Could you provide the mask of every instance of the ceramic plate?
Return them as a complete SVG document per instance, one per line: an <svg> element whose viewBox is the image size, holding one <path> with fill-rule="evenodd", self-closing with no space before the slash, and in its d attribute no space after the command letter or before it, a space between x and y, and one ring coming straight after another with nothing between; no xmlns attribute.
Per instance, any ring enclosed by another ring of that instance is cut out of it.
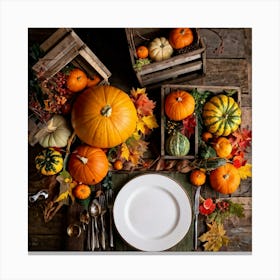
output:
<svg viewBox="0 0 280 280"><path fill-rule="evenodd" d="M161 251L166 250L172 247L182 240L188 231L191 224L192 216L191 204L187 194L183 188L174 180L164 175L152 174L147 174L136 177L123 186L116 197L113 210L114 220L117 230L126 242L135 248L144 251Z"/></svg>

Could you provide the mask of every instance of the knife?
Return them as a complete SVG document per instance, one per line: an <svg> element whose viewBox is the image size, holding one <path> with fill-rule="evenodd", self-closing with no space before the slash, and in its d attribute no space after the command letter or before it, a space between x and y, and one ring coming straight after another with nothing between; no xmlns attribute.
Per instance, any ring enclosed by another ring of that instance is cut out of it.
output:
<svg viewBox="0 0 280 280"><path fill-rule="evenodd" d="M198 186L195 194L194 211L195 218L194 223L194 249L196 252L197 248L197 234L198 236L197 227L199 211L200 192L201 186Z"/></svg>

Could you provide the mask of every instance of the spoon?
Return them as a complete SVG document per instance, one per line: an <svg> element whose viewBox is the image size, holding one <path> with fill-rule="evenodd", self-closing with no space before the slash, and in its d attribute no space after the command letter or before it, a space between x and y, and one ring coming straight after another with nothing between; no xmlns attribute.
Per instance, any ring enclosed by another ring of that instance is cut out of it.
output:
<svg viewBox="0 0 280 280"><path fill-rule="evenodd" d="M95 246L95 244L97 249L98 248L100 247L99 243L99 239L98 237L99 233L97 221L97 217L99 216L101 210L98 201L95 199L90 203L89 208L89 212L92 217L93 217L92 222L92 250L94 250ZM95 240L96 241L96 245L95 242ZM96 234L95 232L96 230ZM96 240L95 239L96 237Z"/></svg>

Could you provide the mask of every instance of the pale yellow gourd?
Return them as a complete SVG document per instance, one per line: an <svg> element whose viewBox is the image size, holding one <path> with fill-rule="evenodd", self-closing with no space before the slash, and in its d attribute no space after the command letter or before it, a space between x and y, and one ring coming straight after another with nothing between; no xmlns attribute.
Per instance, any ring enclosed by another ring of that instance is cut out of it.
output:
<svg viewBox="0 0 280 280"><path fill-rule="evenodd" d="M150 58L154 61L162 61L167 59L171 57L173 53L173 49L168 40L164 37L158 37L160 38L155 38L149 45L148 50L149 48L149 54Z"/></svg>
<svg viewBox="0 0 280 280"><path fill-rule="evenodd" d="M67 144L68 139L71 134L71 131L64 117L63 117L59 115L54 115L47 123L45 127L43 127L40 131L39 130L35 136L37 139L40 145L46 148L51 147L65 147Z"/></svg>

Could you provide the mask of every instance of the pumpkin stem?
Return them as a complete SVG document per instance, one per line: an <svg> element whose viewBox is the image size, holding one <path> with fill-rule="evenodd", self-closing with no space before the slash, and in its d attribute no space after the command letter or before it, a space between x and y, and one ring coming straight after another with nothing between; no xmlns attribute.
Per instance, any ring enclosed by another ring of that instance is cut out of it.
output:
<svg viewBox="0 0 280 280"><path fill-rule="evenodd" d="M109 105L105 105L101 110L101 115L106 117L110 117L112 113L112 107Z"/></svg>
<svg viewBox="0 0 280 280"><path fill-rule="evenodd" d="M88 160L88 158L80 156L81 155L76 155L76 156L80 161L81 159L81 161L84 165L87 164Z"/></svg>
<svg viewBox="0 0 280 280"><path fill-rule="evenodd" d="M53 125L53 119L51 119L47 127L48 132L54 132L57 128L57 127Z"/></svg>
<svg viewBox="0 0 280 280"><path fill-rule="evenodd" d="M229 174L224 174L223 177L226 181L229 177Z"/></svg>
<svg viewBox="0 0 280 280"><path fill-rule="evenodd" d="M183 98L182 100L182 97L177 97L176 100L178 102L182 102Z"/></svg>

